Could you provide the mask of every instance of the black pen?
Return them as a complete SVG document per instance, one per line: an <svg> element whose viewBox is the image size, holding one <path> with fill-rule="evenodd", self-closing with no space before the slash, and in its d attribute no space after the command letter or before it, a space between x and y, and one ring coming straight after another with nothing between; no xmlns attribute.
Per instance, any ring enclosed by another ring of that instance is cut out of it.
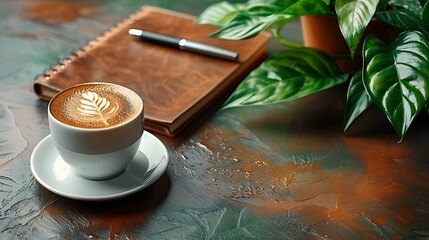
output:
<svg viewBox="0 0 429 240"><path fill-rule="evenodd" d="M136 29L129 29L128 33L131 35L136 36L145 41L169 47L172 47L177 49L189 51L205 55L219 58L227 60L236 61L238 58L238 53L210 45L172 36Z"/></svg>

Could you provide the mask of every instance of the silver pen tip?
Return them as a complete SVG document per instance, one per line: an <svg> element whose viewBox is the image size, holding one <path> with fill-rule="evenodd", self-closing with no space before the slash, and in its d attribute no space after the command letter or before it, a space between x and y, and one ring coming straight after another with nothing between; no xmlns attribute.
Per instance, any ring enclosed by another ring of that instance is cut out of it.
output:
<svg viewBox="0 0 429 240"><path fill-rule="evenodd" d="M134 29L129 29L128 33L131 35L136 36L141 36L142 32L142 30Z"/></svg>

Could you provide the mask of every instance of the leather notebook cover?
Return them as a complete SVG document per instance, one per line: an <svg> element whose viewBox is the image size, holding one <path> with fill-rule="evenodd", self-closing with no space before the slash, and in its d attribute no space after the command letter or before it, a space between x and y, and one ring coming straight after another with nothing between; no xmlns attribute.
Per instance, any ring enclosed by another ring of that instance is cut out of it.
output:
<svg viewBox="0 0 429 240"><path fill-rule="evenodd" d="M89 82L111 82L125 86L137 92L143 99L145 111L145 128L170 136L174 136L220 97L229 91L266 57L265 50L270 34L262 34L249 40L231 41L211 38L207 35L217 30L214 26L194 24L195 17L180 13L154 7L144 7L108 31L102 34L79 50L68 56L52 68L36 77L33 87L35 92L41 99L48 100L61 90L80 83ZM209 44L240 53L237 62L224 60L145 42L127 33L130 28L134 28L166 34Z"/></svg>

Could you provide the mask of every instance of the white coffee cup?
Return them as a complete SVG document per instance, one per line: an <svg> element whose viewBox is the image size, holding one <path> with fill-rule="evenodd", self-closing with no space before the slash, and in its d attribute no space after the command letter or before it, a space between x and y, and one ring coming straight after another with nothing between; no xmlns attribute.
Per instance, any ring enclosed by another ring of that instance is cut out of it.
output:
<svg viewBox="0 0 429 240"><path fill-rule="evenodd" d="M131 90L122 86L116 84L96 82L92 83L80 84L64 90L55 95L50 102L48 108L48 118L51 135L58 151L60 155L66 163L70 165L74 172L85 178L93 180L101 180L111 178L121 173L127 166L136 154L139 148L143 132L144 120L143 121L144 107L143 102L139 96ZM109 102L109 115L110 119L104 116L95 118L92 107L85 104L94 102L94 106L98 104L94 99L100 102ZM98 124L99 118L104 120L119 119L115 124L98 127L79 125L87 121L91 124ZM135 107L132 114L119 112L124 110L121 102L117 99L129 101ZM78 123L64 120L74 114ZM75 110L78 96L86 96L79 100L81 105L77 107L81 110ZM84 113L79 112L87 110L85 117L79 118L75 116L84 116ZM113 107L114 104L116 112L111 114ZM109 88L109 94L106 93ZM78 111L76 114L72 111ZM91 100L88 96L92 96Z"/></svg>

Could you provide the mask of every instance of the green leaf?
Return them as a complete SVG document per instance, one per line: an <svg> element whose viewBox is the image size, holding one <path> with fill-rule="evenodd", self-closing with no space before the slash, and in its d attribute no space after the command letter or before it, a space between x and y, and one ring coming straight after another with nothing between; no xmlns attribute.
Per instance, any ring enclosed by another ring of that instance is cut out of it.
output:
<svg viewBox="0 0 429 240"><path fill-rule="evenodd" d="M257 35L266 29L270 26L275 23L278 17L274 15L269 16L263 15L251 15L247 13L239 13L230 23L223 27L218 31L210 35L213 37L232 40L237 40L251 38Z"/></svg>
<svg viewBox="0 0 429 240"><path fill-rule="evenodd" d="M399 29L404 30L415 30L420 31L425 34L428 35L428 31L425 27L424 23L420 17L420 13L416 13L406 9L398 9L400 10L396 10L377 12L376 16L379 20L391 25Z"/></svg>
<svg viewBox="0 0 429 240"><path fill-rule="evenodd" d="M347 94L347 101L345 114L343 130L346 131L353 121L365 110L371 105L372 105L372 101L365 89L362 78L362 70L358 70L352 77L349 86Z"/></svg>
<svg viewBox="0 0 429 240"><path fill-rule="evenodd" d="M428 99L429 89L429 43L420 32L412 31L401 33L389 47L373 36L369 36L364 43L364 72L363 79L365 87L372 100L385 114L402 140L413 119L424 107Z"/></svg>
<svg viewBox="0 0 429 240"><path fill-rule="evenodd" d="M308 15L333 15L329 8L329 4L322 0L299 0L301 1L296 1L278 14L280 17L276 23L281 26L291 21L296 19L301 16ZM283 18L287 21L282 22Z"/></svg>
<svg viewBox="0 0 429 240"><path fill-rule="evenodd" d="M261 1L249 1L248 5L234 17L231 21L226 24L218 31L212 34L211 36L219 38L235 40L250 38L255 36L269 27L275 24L281 27L286 24L296 19L301 15L316 14L329 14L329 8L323 0L301 0L297 1L291 0Z"/></svg>
<svg viewBox="0 0 429 240"><path fill-rule="evenodd" d="M422 21L424 24L425 29L428 31L429 31L429 2L427 2L424 6L422 13Z"/></svg>
<svg viewBox="0 0 429 240"><path fill-rule="evenodd" d="M293 4L282 10L282 14L288 14L297 16L308 15L310 15L331 14L329 7L329 3L326 3L326 1L320 0L301 0L297 1L293 1Z"/></svg>
<svg viewBox="0 0 429 240"><path fill-rule="evenodd" d="M346 81L347 75L341 74L334 60L324 53L316 49L304 48L298 48L283 51L275 55L268 59L251 73L237 88L223 106L222 110L226 108L247 106L272 104L294 100L332 87Z"/></svg>
<svg viewBox="0 0 429 240"><path fill-rule="evenodd" d="M269 14L281 12L283 9L287 8L295 2L295 0L249 0L246 5L245 11L251 13L271 13Z"/></svg>
<svg viewBox="0 0 429 240"><path fill-rule="evenodd" d="M382 11L387 9L389 6L389 0L380 0L376 10L376 12L378 11Z"/></svg>
<svg viewBox="0 0 429 240"><path fill-rule="evenodd" d="M417 0L391 0L389 1L390 5L391 5L409 10L413 12L418 13L420 14L422 11L422 7L419 1Z"/></svg>
<svg viewBox="0 0 429 240"><path fill-rule="evenodd" d="M222 26L231 21L245 6L245 4L235 4L227 2L221 2L212 5L205 9L200 15L196 21L196 23L201 24L208 24L216 26Z"/></svg>
<svg viewBox="0 0 429 240"><path fill-rule="evenodd" d="M363 33L370 21L373 17L375 13L379 0L337 0L335 3L335 9L338 17L338 21L340 29L345 40L349 46L352 57L354 57L355 52L360 42Z"/></svg>

